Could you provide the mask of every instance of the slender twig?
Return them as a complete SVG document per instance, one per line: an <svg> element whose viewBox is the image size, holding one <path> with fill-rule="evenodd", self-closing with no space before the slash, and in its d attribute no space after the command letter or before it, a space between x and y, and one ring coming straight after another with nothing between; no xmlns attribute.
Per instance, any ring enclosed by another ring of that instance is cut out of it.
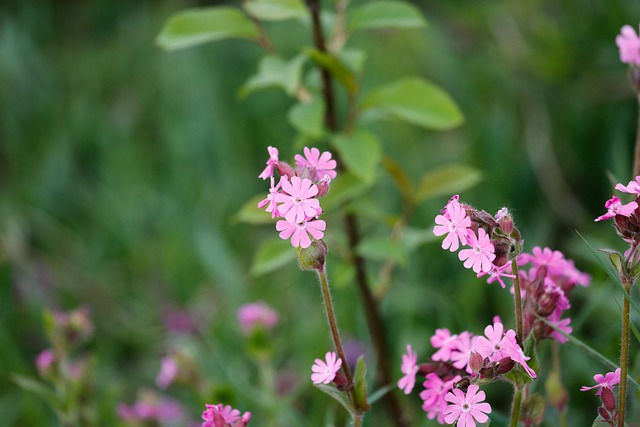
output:
<svg viewBox="0 0 640 427"><path fill-rule="evenodd" d="M620 380L619 387L618 410L618 427L624 427L626 411L628 362L629 356L629 342L630 338L629 321L630 304L628 298L623 298L622 328L621 333L620 367ZM632 281L627 278L622 278L623 286L624 290L629 294L630 292Z"/></svg>
<svg viewBox="0 0 640 427"><path fill-rule="evenodd" d="M521 346L524 339L523 334L523 326L522 309L521 292L520 285L518 268L516 259L514 258L512 261L512 274L515 276L513 280L514 286L514 306L516 326L516 333L519 345L520 344Z"/></svg>

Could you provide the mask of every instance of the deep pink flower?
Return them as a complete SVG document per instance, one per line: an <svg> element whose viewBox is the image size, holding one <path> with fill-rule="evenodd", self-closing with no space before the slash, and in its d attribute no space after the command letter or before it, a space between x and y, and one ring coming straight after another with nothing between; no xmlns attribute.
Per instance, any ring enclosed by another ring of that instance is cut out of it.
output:
<svg viewBox="0 0 640 427"><path fill-rule="evenodd" d="M437 236L447 235L442 243L442 249L448 249L452 252L458 250L460 244L465 245L467 242L467 231L471 224L471 220L466 214L466 212L456 200L451 200L447 205L445 209L445 214L436 216L435 221L436 225L433 229L433 233Z"/></svg>
<svg viewBox="0 0 640 427"><path fill-rule="evenodd" d="M640 195L640 176L636 176L635 180L629 182L627 186L625 186L620 183L618 183L615 187L615 189L623 192L633 194Z"/></svg>
<svg viewBox="0 0 640 427"><path fill-rule="evenodd" d="M235 409L228 405L218 404L214 405L206 404L206 408L203 412L202 417L204 421L200 427L232 427L246 427L251 417L251 412L246 412L241 416L239 410Z"/></svg>
<svg viewBox="0 0 640 427"><path fill-rule="evenodd" d="M330 152L324 152L321 154L317 148L312 148L304 147L303 151L304 157L298 154L295 157L296 166L303 168L307 168L309 171L313 180L322 180L326 174L330 179L334 179L337 175L335 169L337 165L336 161L331 159L332 156Z"/></svg>
<svg viewBox="0 0 640 427"><path fill-rule="evenodd" d="M546 319L556 327L566 334L572 334L572 328L570 325L571 319L569 318L561 319L562 310L556 310ZM563 335L556 330L551 333L550 337L561 343L564 343L568 341L568 338Z"/></svg>
<svg viewBox="0 0 640 427"><path fill-rule="evenodd" d="M475 273L484 272L488 272L491 270L492 262L495 258L494 249L489 237L483 228L479 228L477 237L472 230L468 230L467 239L467 244L472 248L461 250L458 255L459 259L464 262L464 268L471 268Z"/></svg>
<svg viewBox="0 0 640 427"><path fill-rule="evenodd" d="M600 216L594 220L596 222L612 218L618 215L628 217L637 209L638 205L635 201L627 204L623 205L618 197L612 196L605 204L605 208L607 208L608 212Z"/></svg>
<svg viewBox="0 0 640 427"><path fill-rule="evenodd" d="M318 192L317 186L313 184L311 180L304 178L302 179L294 175L290 180L286 178L281 180L281 186L282 192L275 195L275 201L283 204L278 206L278 211L289 223L299 223L307 219L313 218L321 213L320 205L318 199L314 198Z"/></svg>
<svg viewBox="0 0 640 427"><path fill-rule="evenodd" d="M52 366L55 361L55 355L52 349L46 349L39 353L36 359L36 365L38 372L42 375L49 372L50 367Z"/></svg>
<svg viewBox="0 0 640 427"><path fill-rule="evenodd" d="M457 421L457 427L476 427L476 422L483 423L489 419L487 414L491 413L491 407L488 403L483 402L486 396L483 391L478 391L479 387L475 384L471 384L468 388L466 394L459 389L454 389L445 396L445 400L450 403L444 410L445 415L444 419L446 423L451 424Z"/></svg>
<svg viewBox="0 0 640 427"><path fill-rule="evenodd" d="M241 330L246 334L247 334L259 327L263 327L267 329L272 329L277 325L279 318L277 312L263 302L256 302L242 305L238 310L237 315Z"/></svg>
<svg viewBox="0 0 640 427"><path fill-rule="evenodd" d="M624 63L640 66L640 38L632 26L626 25L622 27L621 32L616 38L616 43L619 49L620 61Z"/></svg>
<svg viewBox="0 0 640 427"><path fill-rule="evenodd" d="M457 335L452 335L448 329L444 328L440 328L436 330L434 335L430 338L430 342L433 347L439 349L437 352L432 355L431 359L435 361L449 361L451 357L451 353L456 347Z"/></svg>
<svg viewBox="0 0 640 427"><path fill-rule="evenodd" d="M597 384L597 385L589 387L583 385L580 389L580 391L587 391L596 388L598 388L596 395L600 395L602 393L602 389L605 388L611 389L620 382L621 369L617 368L614 372L609 372L603 376L602 374L597 374L593 377Z"/></svg>
<svg viewBox="0 0 640 427"><path fill-rule="evenodd" d="M279 161L278 157L279 153L277 148L269 146L267 149L270 157L266 163L267 165L263 172L259 176L259 178L266 179L274 176L274 170L277 165Z"/></svg>
<svg viewBox="0 0 640 427"><path fill-rule="evenodd" d="M411 345L407 345L407 354L402 356L402 361L401 370L404 375L397 383L398 387L406 394L410 394L415 384L415 380L418 369L417 363L417 354L412 351Z"/></svg>
<svg viewBox="0 0 640 427"><path fill-rule="evenodd" d="M338 358L335 352L327 352L325 355L325 361L319 359L315 359L315 363L312 367L312 372L311 379L314 384L328 384L334 379L342 364L342 360Z"/></svg>
<svg viewBox="0 0 640 427"><path fill-rule="evenodd" d="M423 401L422 409L426 412L429 419L433 419L437 417L437 421L441 424L444 424L444 410L447 404L445 398L448 392L452 390L454 384L462 378L458 375L447 381L443 381L437 374L433 373L427 374L423 385L425 389L420 393L420 397Z"/></svg>
<svg viewBox="0 0 640 427"><path fill-rule="evenodd" d="M276 230L280 232L279 236L284 240L291 238L291 242L292 246L306 248L311 245L310 235L317 240L321 239L324 235L324 231L326 228L326 224L324 220L303 221L297 224L291 223L285 220L279 220L276 224Z"/></svg>
<svg viewBox="0 0 640 427"><path fill-rule="evenodd" d="M535 379L537 375L533 369L528 366L527 361L530 360L530 357L525 355L521 347L518 345L515 331L509 329L505 334L506 346L505 357L509 357L517 363L519 363L531 378Z"/></svg>
<svg viewBox="0 0 640 427"><path fill-rule="evenodd" d="M494 281L498 281L503 289L507 286L506 285L503 280L502 277L513 279L515 278L515 275L511 274L508 272L512 265L509 261L507 263L499 267L498 267L493 264L492 263L491 268L488 272L482 271L476 274L478 278L482 277L488 274L489 276L486 283L490 284L494 282Z"/></svg>

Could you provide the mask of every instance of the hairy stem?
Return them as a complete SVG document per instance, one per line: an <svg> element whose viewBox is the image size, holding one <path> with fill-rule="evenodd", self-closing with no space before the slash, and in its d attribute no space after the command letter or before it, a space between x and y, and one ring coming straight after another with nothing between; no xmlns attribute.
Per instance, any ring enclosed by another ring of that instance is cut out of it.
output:
<svg viewBox="0 0 640 427"><path fill-rule="evenodd" d="M639 107L638 126L638 130L636 138L635 152L634 156L633 173L633 179L640 174L640 109ZM637 98L640 105L640 93Z"/></svg>
<svg viewBox="0 0 640 427"><path fill-rule="evenodd" d="M512 274L516 277L513 279L514 287L514 307L515 311L516 331L518 341L521 346L524 339L523 334L523 325L522 306L520 285L518 268L517 263L515 257L512 261Z"/></svg>
<svg viewBox="0 0 640 427"><path fill-rule="evenodd" d="M618 405L618 427L624 427L626 411L627 387L628 361L629 357L629 342L630 338L629 329L629 317L630 307L629 300L623 295L623 305L622 322L621 339L620 362L620 379ZM627 278L623 278L623 287L627 294L630 294L632 281Z"/></svg>
<svg viewBox="0 0 640 427"><path fill-rule="evenodd" d="M514 385L514 394L513 403L510 422L509 427L517 427L522 399L522 389L519 387Z"/></svg>

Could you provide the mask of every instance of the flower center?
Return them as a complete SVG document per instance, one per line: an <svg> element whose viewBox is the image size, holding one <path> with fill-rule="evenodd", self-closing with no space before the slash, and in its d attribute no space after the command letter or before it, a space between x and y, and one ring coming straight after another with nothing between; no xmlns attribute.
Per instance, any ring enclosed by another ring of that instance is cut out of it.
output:
<svg viewBox="0 0 640 427"><path fill-rule="evenodd" d="M468 403L464 403L462 406L462 411L464 412L468 412L470 409L470 405Z"/></svg>

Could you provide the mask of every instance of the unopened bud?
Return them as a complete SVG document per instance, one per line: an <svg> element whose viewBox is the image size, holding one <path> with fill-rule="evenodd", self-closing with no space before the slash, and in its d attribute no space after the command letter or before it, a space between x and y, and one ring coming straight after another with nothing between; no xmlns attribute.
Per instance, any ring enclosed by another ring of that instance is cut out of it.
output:
<svg viewBox="0 0 640 427"><path fill-rule="evenodd" d="M552 406L558 409L558 411L562 412L568 400L568 393L564 387L562 383L559 371L555 370L551 372L546 381L545 384L546 395L549 402Z"/></svg>
<svg viewBox="0 0 640 427"><path fill-rule="evenodd" d="M301 269L306 271L313 270L322 270L324 267L326 256L328 250L326 245L323 240L312 241L310 246L306 248L299 248L298 253L298 262Z"/></svg>
<svg viewBox="0 0 640 427"><path fill-rule="evenodd" d="M318 192L316 196L318 198L322 197L327 194L331 180L328 175L325 175L322 180L320 180L317 184Z"/></svg>
<svg viewBox="0 0 640 427"><path fill-rule="evenodd" d="M433 373L438 371L438 364L432 363L423 363L418 366L418 373L423 376L425 376L430 373Z"/></svg>
<svg viewBox="0 0 640 427"><path fill-rule="evenodd" d="M544 398L536 393L524 400L521 407L520 420L525 426L535 426L541 424L544 418L545 406Z"/></svg>
<svg viewBox="0 0 640 427"><path fill-rule="evenodd" d="M539 298L538 303L538 307L537 314L542 317L546 317L555 311L560 296L559 292L550 291L552 292L546 292Z"/></svg>
<svg viewBox="0 0 640 427"><path fill-rule="evenodd" d="M347 380L345 376L342 372L338 371L335 376L333 380L339 390L348 390L353 386Z"/></svg>
<svg viewBox="0 0 640 427"><path fill-rule="evenodd" d="M456 382L453 386L454 389L459 389L464 392L466 393L466 392L468 388L471 383L470 379L467 377L465 377L460 380Z"/></svg>
<svg viewBox="0 0 640 427"><path fill-rule="evenodd" d="M495 370L493 366L489 366L491 367L485 367L480 369L479 372L479 376L481 379L485 379L490 380L494 378L495 378Z"/></svg>
<svg viewBox="0 0 640 427"><path fill-rule="evenodd" d="M605 421L611 425L612 418L611 414L603 407L601 406L597 408L598 413L602 418Z"/></svg>
<svg viewBox="0 0 640 427"><path fill-rule="evenodd" d="M470 352L469 365L473 372L478 373L484 366L484 359L478 352L474 351Z"/></svg>
<svg viewBox="0 0 640 427"><path fill-rule="evenodd" d="M504 374L512 370L515 364L515 361L509 357L505 357L498 361L495 367L495 370L496 374Z"/></svg>
<svg viewBox="0 0 640 427"><path fill-rule="evenodd" d="M279 161L276 166L276 168L281 176L285 176L289 178L295 176L295 172L293 168L287 163L282 161Z"/></svg>
<svg viewBox="0 0 640 427"><path fill-rule="evenodd" d="M616 407L616 401L615 397L613 393L610 389L606 387L602 387L600 396L602 400L603 405L607 411L611 413L615 411Z"/></svg>
<svg viewBox="0 0 640 427"><path fill-rule="evenodd" d="M513 232L514 228L514 223L512 218L510 214L507 213L506 215L499 219L496 217L498 221L500 227L504 234L509 235Z"/></svg>

